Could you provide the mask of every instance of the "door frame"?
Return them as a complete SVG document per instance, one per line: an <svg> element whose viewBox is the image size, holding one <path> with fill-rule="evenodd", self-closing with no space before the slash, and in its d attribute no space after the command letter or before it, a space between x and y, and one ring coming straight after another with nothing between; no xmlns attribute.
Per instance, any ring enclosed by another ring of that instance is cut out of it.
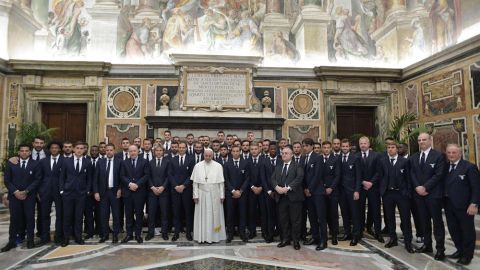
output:
<svg viewBox="0 0 480 270"><path fill-rule="evenodd" d="M86 136L87 142L93 144L99 141L98 133L99 134L100 91L93 89L86 88L70 89L66 90L60 89L50 89L28 88L24 88L24 96L25 104L23 112L24 112L24 121L41 123L42 119L42 109L41 103L82 103L87 104L87 117Z"/></svg>

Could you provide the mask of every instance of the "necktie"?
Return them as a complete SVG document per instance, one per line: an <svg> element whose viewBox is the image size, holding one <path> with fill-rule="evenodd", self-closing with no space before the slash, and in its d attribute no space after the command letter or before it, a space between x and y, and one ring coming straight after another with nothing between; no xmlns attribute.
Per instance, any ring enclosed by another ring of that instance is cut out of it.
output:
<svg viewBox="0 0 480 270"><path fill-rule="evenodd" d="M343 163L347 162L347 155L343 155Z"/></svg>
<svg viewBox="0 0 480 270"><path fill-rule="evenodd" d="M255 167L257 164L257 158L254 158L253 163Z"/></svg>
<svg viewBox="0 0 480 270"><path fill-rule="evenodd" d="M22 161L22 166L21 167L22 169L26 169L26 161L24 161L26 160Z"/></svg>
<svg viewBox="0 0 480 270"><path fill-rule="evenodd" d="M39 161L40 159L40 152L37 152L37 156L36 160Z"/></svg>
<svg viewBox="0 0 480 270"><path fill-rule="evenodd" d="M223 164L225 164L227 161L228 160L224 158L223 160Z"/></svg>
<svg viewBox="0 0 480 270"><path fill-rule="evenodd" d="M92 159L92 163L94 170L96 167L96 159Z"/></svg>
<svg viewBox="0 0 480 270"><path fill-rule="evenodd" d="M307 155L305 161L306 166L307 165L309 161L309 156L311 155Z"/></svg>
<svg viewBox="0 0 480 270"><path fill-rule="evenodd" d="M106 172L106 176L107 182L109 181L109 177L111 165L111 159L108 159L107 167Z"/></svg>
<svg viewBox="0 0 480 270"><path fill-rule="evenodd" d="M135 167L135 159L132 159L132 165L134 169Z"/></svg>
<svg viewBox="0 0 480 270"><path fill-rule="evenodd" d="M271 159L271 162L272 166L275 166L275 159Z"/></svg>
<svg viewBox="0 0 480 270"><path fill-rule="evenodd" d="M248 157L248 155L244 155L244 156L245 161Z"/></svg>
<svg viewBox="0 0 480 270"><path fill-rule="evenodd" d="M79 161L78 157L77 160L75 170L78 172L80 172Z"/></svg>
<svg viewBox="0 0 480 270"><path fill-rule="evenodd" d="M392 166L394 166L394 162L395 160L396 159L392 158L390 160Z"/></svg>
<svg viewBox="0 0 480 270"><path fill-rule="evenodd" d="M124 154L124 160L128 159L128 155L125 151Z"/></svg>
<svg viewBox="0 0 480 270"><path fill-rule="evenodd" d="M328 162L327 161L327 157L325 155L324 157L324 163Z"/></svg>
<svg viewBox="0 0 480 270"><path fill-rule="evenodd" d="M425 152L422 152L420 164L422 166L425 164L426 160L425 156Z"/></svg>
<svg viewBox="0 0 480 270"><path fill-rule="evenodd" d="M184 163L183 161L183 157L184 156L180 157L180 166L182 167Z"/></svg>
<svg viewBox="0 0 480 270"><path fill-rule="evenodd" d="M297 163L299 162L299 158L297 156L295 159L296 164Z"/></svg>
<svg viewBox="0 0 480 270"><path fill-rule="evenodd" d="M238 161L235 161L235 167L238 168L239 168L238 163Z"/></svg>
<svg viewBox="0 0 480 270"><path fill-rule="evenodd" d="M282 171L282 175L284 178L287 174L287 172L288 164L284 164L284 166Z"/></svg>
<svg viewBox="0 0 480 270"><path fill-rule="evenodd" d="M449 171L450 173L454 171L455 169L455 165L456 164L452 163L450 165L450 170Z"/></svg>
<svg viewBox="0 0 480 270"><path fill-rule="evenodd" d="M157 167L158 169L161 165L161 159L157 159Z"/></svg>
<svg viewBox="0 0 480 270"><path fill-rule="evenodd" d="M149 161L150 160L148 151L146 154L146 159Z"/></svg>
<svg viewBox="0 0 480 270"><path fill-rule="evenodd" d="M57 165L56 160L58 158L53 158L53 165L51 169L53 170L53 168Z"/></svg>
<svg viewBox="0 0 480 270"><path fill-rule="evenodd" d="M201 156L197 155L197 159L196 163L199 163L200 161L200 157Z"/></svg>
<svg viewBox="0 0 480 270"><path fill-rule="evenodd" d="M366 163L367 159L367 157L366 152L363 152L363 160L362 158L363 163Z"/></svg>

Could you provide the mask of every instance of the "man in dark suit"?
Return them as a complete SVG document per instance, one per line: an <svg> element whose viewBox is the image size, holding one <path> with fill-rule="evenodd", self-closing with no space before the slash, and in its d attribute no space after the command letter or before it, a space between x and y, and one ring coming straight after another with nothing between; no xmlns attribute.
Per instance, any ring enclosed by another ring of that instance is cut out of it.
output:
<svg viewBox="0 0 480 270"><path fill-rule="evenodd" d="M171 168L170 164L171 160L164 157L164 150L162 146L156 146L154 149L154 157L150 162L151 175L148 186L149 190L148 195L148 233L146 239L147 242L154 237L155 231L155 225L157 210L160 209L162 230L162 237L164 240L168 240L168 225L169 195L168 191L169 185L169 171Z"/></svg>
<svg viewBox="0 0 480 270"><path fill-rule="evenodd" d="M274 238L279 231L277 216L276 203L274 199L275 193L275 186L272 186L270 180L272 176L276 166L280 166L283 165L282 161L280 157L277 153L277 146L275 142L271 142L269 145L268 155L265 159L265 166L262 166L263 186L263 190L266 196L265 204L266 204L267 223L266 227L267 233L266 242L269 243L274 241Z"/></svg>
<svg viewBox="0 0 480 270"><path fill-rule="evenodd" d="M32 142L32 149L31 158L34 160L39 161L45 158L49 155L49 153L45 147L45 138L41 136L35 136ZM42 216L43 216L41 204L41 202L37 197L36 199L37 217L36 222L37 232L37 236L41 237L43 233L43 228L45 227L42 222L43 220Z"/></svg>
<svg viewBox="0 0 480 270"><path fill-rule="evenodd" d="M240 237L244 242L248 241L246 234L247 209L248 201L248 192L250 185L250 167L247 160L240 157L240 148L235 146L231 150L232 158L224 167L224 174L226 190L227 221L227 244L233 240L235 220L238 218L238 223L239 227L238 229Z"/></svg>
<svg viewBox="0 0 480 270"><path fill-rule="evenodd" d="M89 190L89 194L86 198L84 216L84 230L87 234L85 238L86 240L92 238L93 238L94 234L100 235L100 211L99 202L95 200L94 195L93 188L93 184L94 178L93 178L92 183L91 190ZM90 156L86 156L91 161L93 169L93 177L94 177L97 164L100 159L99 154L99 147L96 145L92 145L90 148Z"/></svg>
<svg viewBox="0 0 480 270"><path fill-rule="evenodd" d="M356 156L350 152L351 147L349 139L343 139L341 142L340 166L341 170L340 205L342 215L344 231L345 231L344 236L341 241L351 240L350 246L356 246L362 234L362 224L360 220L359 207L360 189L356 182Z"/></svg>
<svg viewBox="0 0 480 270"><path fill-rule="evenodd" d="M65 159L62 166L59 187L63 202L63 211L64 239L62 245L63 247L69 245L69 239L72 233L72 227L76 244L83 245L82 233L83 217L86 197L89 193L91 189L93 173L93 167L90 160L84 157L85 145L83 142L77 142L74 146L74 153L73 157Z"/></svg>
<svg viewBox="0 0 480 270"><path fill-rule="evenodd" d="M368 137L361 137L359 140L360 151L356 154L356 161L355 168L356 166L357 190L361 190L359 203L360 221L362 224L362 232L365 225L365 213L366 201L368 198L368 212L372 213L375 232L367 231L371 234L381 243L385 243L381 233L381 199L376 179L378 179L377 175L377 165L380 154L371 150L370 149L370 142Z"/></svg>
<svg viewBox="0 0 480 270"><path fill-rule="evenodd" d="M293 151L290 146L285 146L282 150L282 155L283 165L276 167L270 180L275 189L276 195L275 195L278 206L279 223L281 224L282 240L277 246L281 248L289 245L292 239L295 251L300 249L301 219L301 212L304 199L303 180L304 174L302 166L292 161Z"/></svg>
<svg viewBox="0 0 480 270"><path fill-rule="evenodd" d="M139 156L149 162L154 159L154 154L152 150L153 145L150 139L147 138L143 140L143 150L140 154Z"/></svg>
<svg viewBox="0 0 480 270"><path fill-rule="evenodd" d="M125 137L125 138L122 139L121 144L122 151L118 152L114 157L120 160L126 160L129 158L128 149L130 145L130 143L129 139ZM124 232L125 211L124 198L123 194L119 199L120 217L120 232Z"/></svg>
<svg viewBox="0 0 480 270"><path fill-rule="evenodd" d="M327 232L325 197L324 198L325 190L323 180L320 176L322 169L322 165L320 162L319 156L313 151L314 141L309 138L302 140L302 144L305 155L301 160L299 164L304 166L304 180L303 178L304 193L306 197L307 213L312 234L312 238L303 243L306 245L310 245L317 244L316 250L324 250L327 246L327 241L328 237Z"/></svg>
<svg viewBox="0 0 480 270"><path fill-rule="evenodd" d="M55 243L60 244L63 238L62 207L62 200L59 189L59 181L64 158L60 153L62 146L60 142L52 142L47 146L51 155L40 161L39 167L41 171L42 179L39 188L38 196L41 202L42 214L42 225L43 225L40 245L48 244L51 240L50 238L51 210L52 204L54 201L56 214L55 219L55 234L54 239Z"/></svg>
<svg viewBox="0 0 480 270"><path fill-rule="evenodd" d="M214 161L216 161L224 166L229 160L230 159L229 155L229 151L227 145L224 145L220 146L220 154L219 158Z"/></svg>
<svg viewBox="0 0 480 270"><path fill-rule="evenodd" d="M408 160L398 155L398 146L396 142L392 141L387 144L387 156L381 157L378 163L378 176L379 190L383 200L383 206L386 217L386 229L387 227L390 240L385 246L387 249L398 245L396 230L396 219L395 215L397 206L400 214L401 224L401 229L403 233L405 248L408 253L414 253L411 243L412 241L412 228L411 223L410 208L411 184L409 180L409 167Z"/></svg>
<svg viewBox="0 0 480 270"><path fill-rule="evenodd" d="M39 184L41 180L41 172L38 166L39 162L30 158L31 148L29 145L20 145L18 154L20 159L17 165L7 161L4 177L5 184L8 190L8 195L10 215L10 223L14 225L9 228L9 243L0 251L5 252L16 247L16 242L17 234L22 233L20 228L26 228L27 232L27 248L30 249L34 248L35 207L37 190Z"/></svg>
<svg viewBox="0 0 480 270"><path fill-rule="evenodd" d="M129 159L122 161L120 177L122 185L122 193L124 197L127 235L122 241L123 244L133 240L133 234L135 230L135 240L139 243L143 243L143 239L141 235L142 231L144 211L144 207L147 194L147 187L150 176L150 170L149 163L144 159L138 157L138 147L132 144L129 148Z"/></svg>
<svg viewBox="0 0 480 270"><path fill-rule="evenodd" d="M256 230L258 217L260 216L262 237L266 239L266 228L267 220L265 200L265 194L263 191L263 187L262 166L264 166L264 158L260 154L260 150L258 144L252 143L250 147L250 152L251 154L250 159L248 159L250 171L249 172L250 179L248 199L248 227L249 233L248 238L253 239L256 235Z"/></svg>
<svg viewBox="0 0 480 270"><path fill-rule="evenodd" d="M112 214L113 224L113 228L112 243L114 244L118 243L118 236L120 229L120 209L119 200L121 195L120 176L121 158L115 157L115 145L110 143L106 145L106 153L105 158L100 159L97 164L97 168L95 172L93 187L94 196L96 201L99 202L100 214L100 243L104 243L109 238L110 230L109 224L110 214Z"/></svg>
<svg viewBox="0 0 480 270"><path fill-rule="evenodd" d="M194 145L194 152L193 156L192 156L194 160L194 164L196 164L203 160L203 153L204 147L202 143L200 142L196 142Z"/></svg>
<svg viewBox="0 0 480 270"><path fill-rule="evenodd" d="M332 154L332 147L331 142L325 140L322 144L322 148L323 156L320 156L320 162L322 165L321 173L319 175L323 182L325 190L325 200L327 216L327 222L329 229L330 234L332 237L332 244L337 246L338 242L339 222L338 210L339 192L338 188L340 183L340 163L338 158Z"/></svg>
<svg viewBox="0 0 480 270"><path fill-rule="evenodd" d="M458 259L457 263L464 265L469 265L474 255L476 236L474 220L476 214L478 214L478 209L480 202L480 174L476 165L462 159L460 146L456 144L449 144L446 149L447 158L449 163L449 170L445 178L445 211L448 228L457 251L449 256L449 258Z"/></svg>
<svg viewBox="0 0 480 270"><path fill-rule="evenodd" d="M444 190L444 177L446 172L444 155L436 150L432 149L432 137L427 133L421 133L418 137L418 141L420 152L413 154L410 158L410 173L414 191L415 204L418 210L421 221L424 226L424 245L416 250L420 253L432 252L432 227L431 222L433 219L433 231L436 242L436 248L437 252L434 257L437 260L444 260L445 256L445 229L442 214Z"/></svg>
<svg viewBox="0 0 480 270"><path fill-rule="evenodd" d="M182 142L179 145L179 155L172 159L171 158L169 173L169 182L171 190L170 192L174 217L173 221L175 228L174 236L172 237L172 241L177 241L179 237L179 234L183 227L182 222L182 215L185 219L186 227L186 237L189 242L193 240L192 234L193 230L193 207L192 182L190 178L194 167L195 166L194 155L186 155L187 148L186 143ZM196 142L195 147L196 149L199 144L203 151L203 146Z"/></svg>

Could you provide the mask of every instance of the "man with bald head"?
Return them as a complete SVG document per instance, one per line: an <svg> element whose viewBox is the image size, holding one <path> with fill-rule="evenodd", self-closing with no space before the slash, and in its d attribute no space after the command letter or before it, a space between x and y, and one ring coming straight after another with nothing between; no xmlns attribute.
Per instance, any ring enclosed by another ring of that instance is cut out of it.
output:
<svg viewBox="0 0 480 270"><path fill-rule="evenodd" d="M455 144L449 144L446 149L446 153L448 162L448 172L445 177L445 209L446 219L449 231L457 251L449 256L449 258L458 259L457 263L464 265L470 264L474 254L476 239L476 235L474 222L474 218L477 213L480 202L480 174L476 165L462 159L461 149L459 145Z"/></svg>
<svg viewBox="0 0 480 270"><path fill-rule="evenodd" d="M430 134L426 133L421 133L418 137L418 141L420 152L415 153L409 158L411 182L414 190L413 194L415 202L415 206L419 213L420 220L424 229L424 245L417 249L417 253L425 253L432 252L432 219L433 221L433 232L436 242L436 249L438 253L434 256L435 260L444 260L445 256L445 229L442 217L442 213L444 190L445 162L445 158L443 154L437 151L432 148L432 138Z"/></svg>
<svg viewBox="0 0 480 270"><path fill-rule="evenodd" d="M139 148L135 145L130 145L128 148L128 154L129 158L123 161L121 165L121 169L120 178L123 186L122 193L124 198L127 235L122 241L123 244L133 240L133 233L135 229L135 240L139 243L143 243L143 239L141 236L142 228L143 224L144 206L147 195L147 185L150 178L150 167L147 160L139 157Z"/></svg>

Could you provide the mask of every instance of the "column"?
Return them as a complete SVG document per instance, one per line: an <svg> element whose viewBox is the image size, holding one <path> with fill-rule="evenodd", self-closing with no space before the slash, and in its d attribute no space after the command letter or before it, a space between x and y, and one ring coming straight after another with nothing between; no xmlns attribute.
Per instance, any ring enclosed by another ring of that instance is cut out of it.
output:
<svg viewBox="0 0 480 270"><path fill-rule="evenodd" d="M289 39L290 25L287 18L283 15L283 7L279 0L267 0L266 5L266 14L262 25L260 30L263 34L264 40L264 55L266 56L268 52L272 46L274 37L276 33L281 32L284 38L287 40Z"/></svg>
<svg viewBox="0 0 480 270"><path fill-rule="evenodd" d="M96 45L89 48L89 55L102 55L102 58L107 61L116 57L117 24L118 17L120 13L119 4L117 0L96 0L95 4L89 11L92 18L90 24L92 25L91 30L91 43Z"/></svg>
<svg viewBox="0 0 480 270"><path fill-rule="evenodd" d="M292 28L292 32L295 36L296 47L302 56L303 59L308 59L309 57L313 57L328 60L328 42L327 38L328 34L328 27L331 17L321 8L321 1L315 0L304 0L301 7L301 11L296 20Z"/></svg>

